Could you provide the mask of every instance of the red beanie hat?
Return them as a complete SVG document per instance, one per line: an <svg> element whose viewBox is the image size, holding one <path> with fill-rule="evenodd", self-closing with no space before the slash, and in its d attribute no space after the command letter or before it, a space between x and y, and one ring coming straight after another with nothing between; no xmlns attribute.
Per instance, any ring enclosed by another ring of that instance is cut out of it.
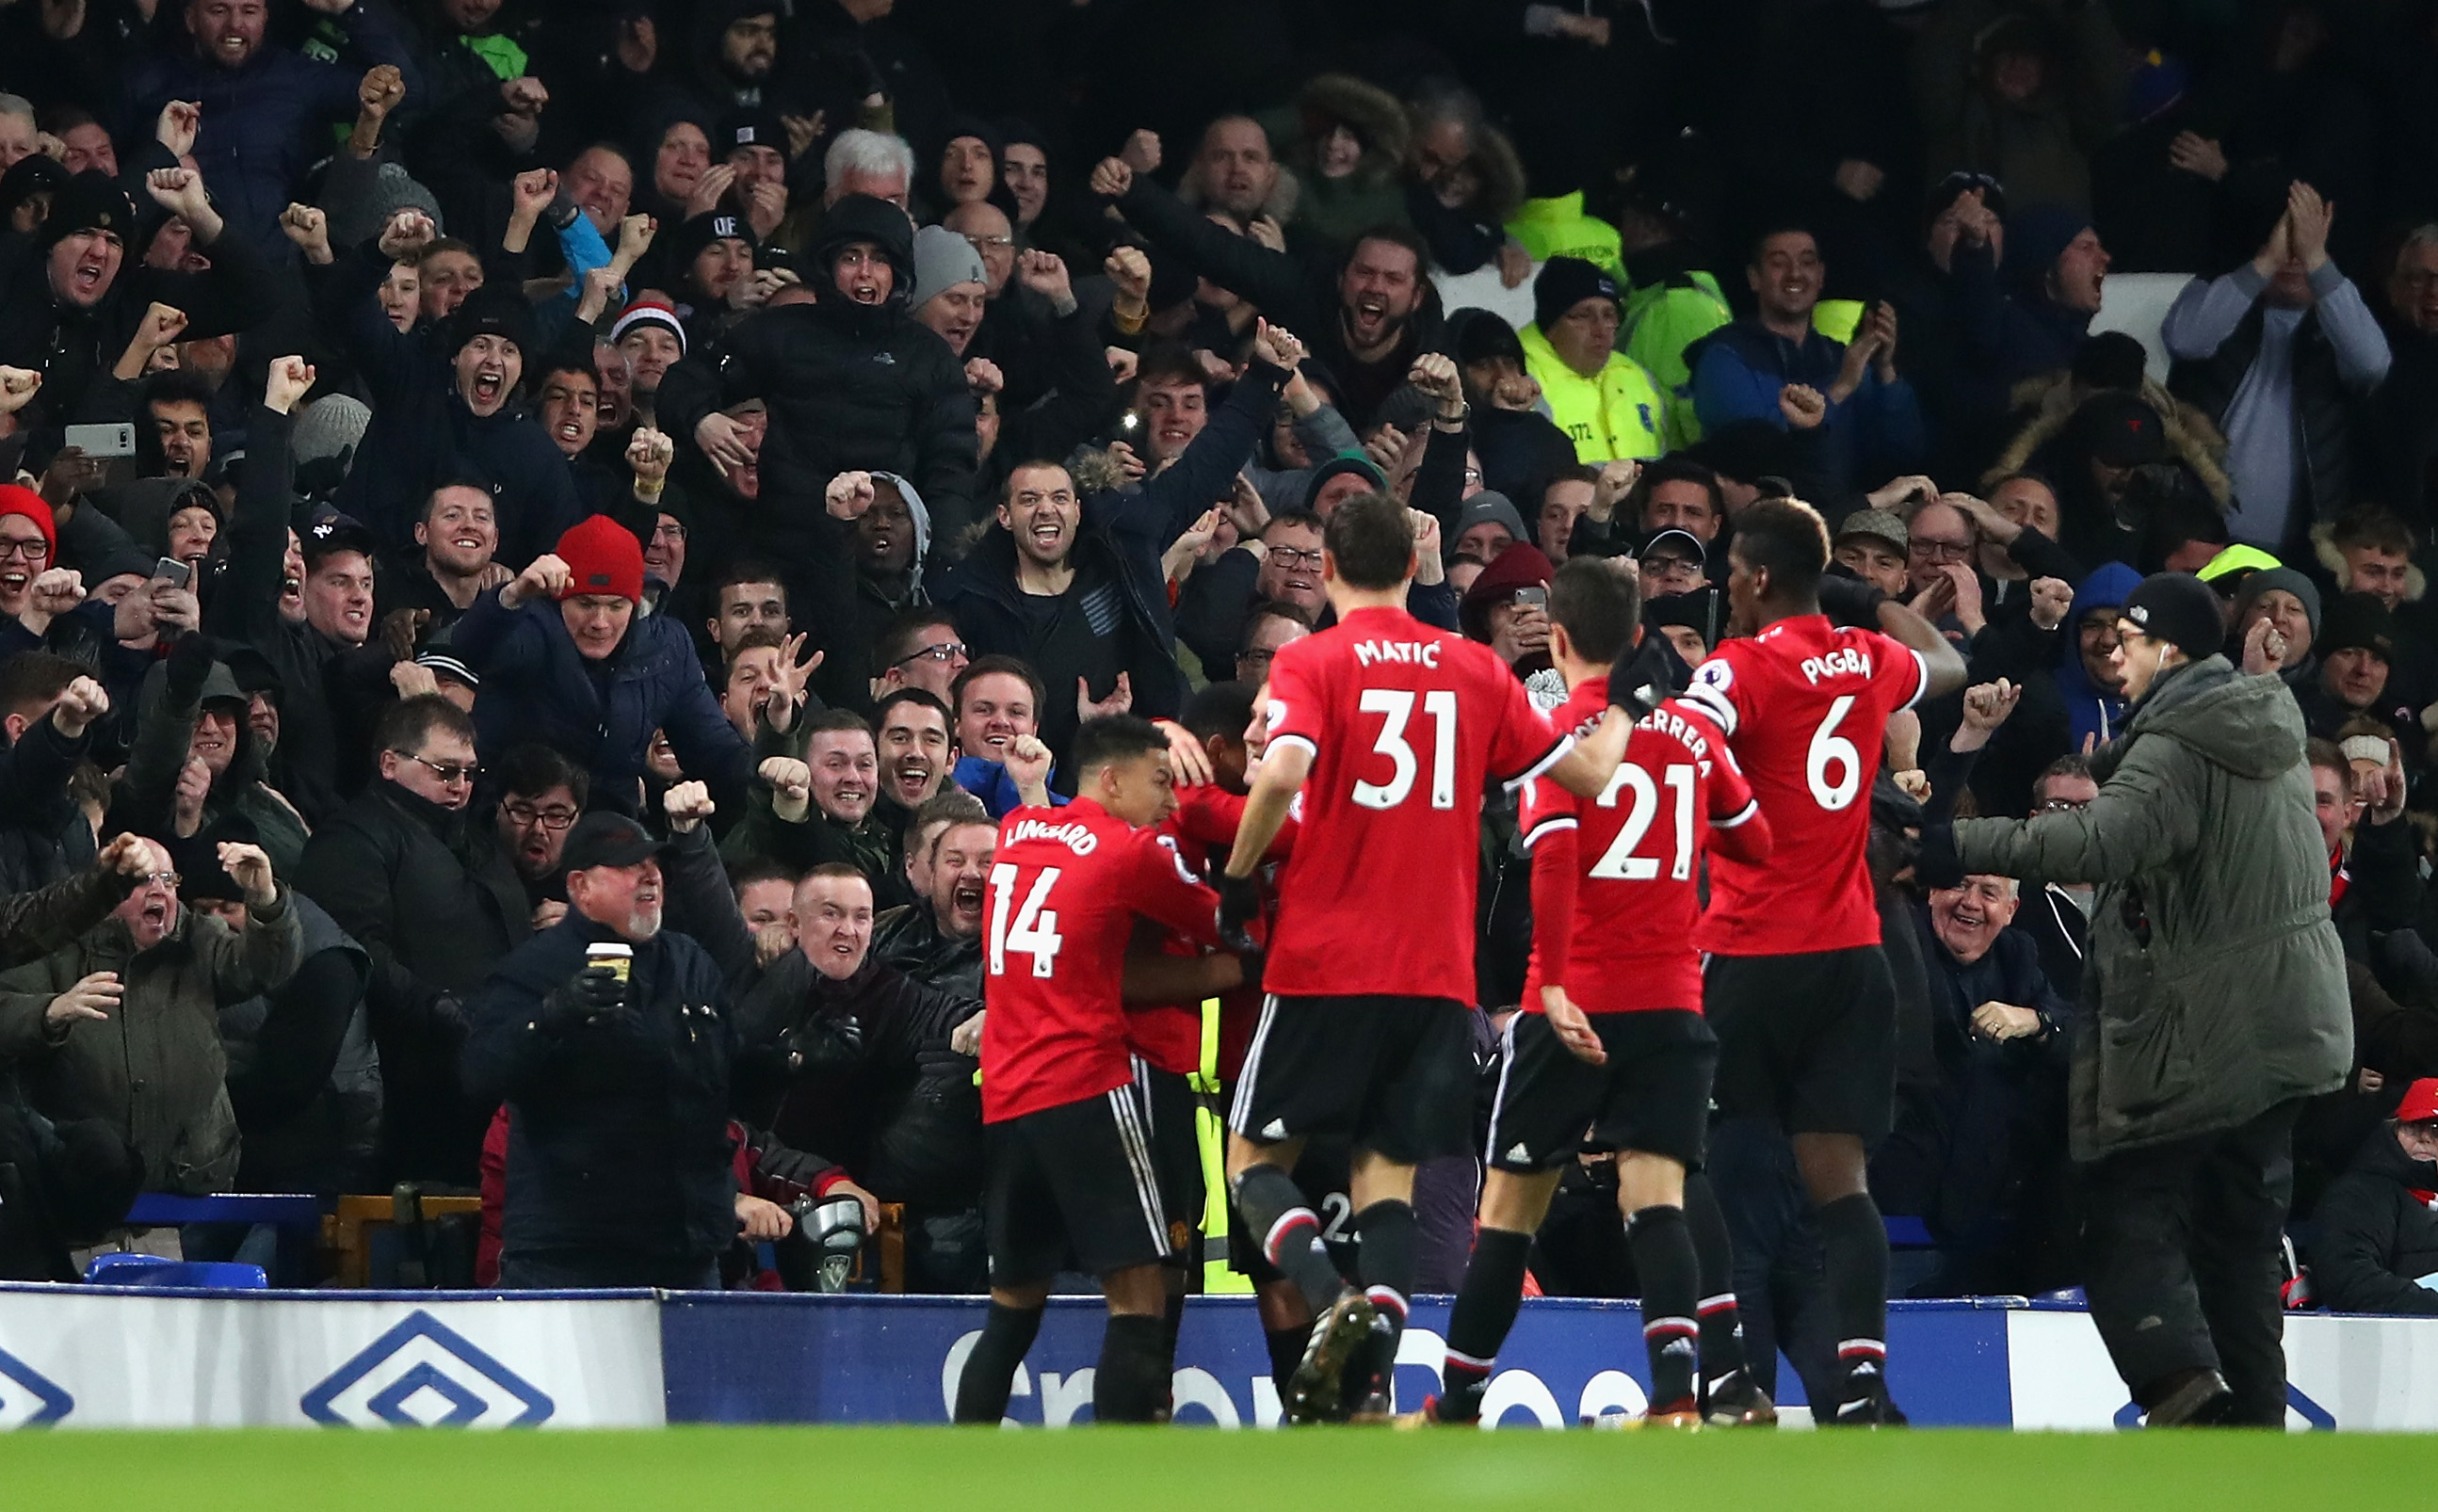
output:
<svg viewBox="0 0 2438 1512"><path fill-rule="evenodd" d="M571 568L572 579L561 599L585 594L613 594L640 603L643 597L644 569L642 547L632 533L608 515L594 515L561 535L555 552Z"/></svg>
<svg viewBox="0 0 2438 1512"><path fill-rule="evenodd" d="M0 484L0 516L18 515L27 518L37 525L53 556L57 554L56 527L52 508L33 490L21 484Z"/></svg>

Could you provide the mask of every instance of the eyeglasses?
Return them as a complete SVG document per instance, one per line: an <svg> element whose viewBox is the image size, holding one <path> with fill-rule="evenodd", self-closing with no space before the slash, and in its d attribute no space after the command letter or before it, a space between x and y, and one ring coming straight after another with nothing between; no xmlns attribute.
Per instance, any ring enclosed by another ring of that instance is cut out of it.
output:
<svg viewBox="0 0 2438 1512"><path fill-rule="evenodd" d="M578 817L577 812L571 808L539 808L529 803L510 802L503 805L503 811L513 823L528 827L538 824L551 831L564 831L570 828Z"/></svg>
<svg viewBox="0 0 2438 1512"><path fill-rule="evenodd" d="M50 543L39 537L20 540L0 538L0 560L13 554L20 555L28 562L38 562L47 558L51 551Z"/></svg>
<svg viewBox="0 0 2438 1512"><path fill-rule="evenodd" d="M1323 554L1322 550L1299 550L1285 546L1272 546L1267 549L1267 558L1271 565L1289 570L1301 566L1316 571L1322 566Z"/></svg>
<svg viewBox="0 0 2438 1512"><path fill-rule="evenodd" d="M673 521L665 521L655 524L653 533L654 538L680 541L686 539L688 533L686 525Z"/></svg>
<svg viewBox="0 0 2438 1512"><path fill-rule="evenodd" d="M1907 545L1911 555L1933 561L1961 561L1969 555L1971 549L1970 544L1946 541L1926 537L1911 537Z"/></svg>
<svg viewBox="0 0 2438 1512"><path fill-rule="evenodd" d="M145 875L141 880L144 888L161 888L174 892L183 883L183 877L176 871L163 871Z"/></svg>
<svg viewBox="0 0 2438 1512"><path fill-rule="evenodd" d="M2077 811L2087 808L2091 800L2058 798L2045 800L2037 806L2035 813L2053 813Z"/></svg>
<svg viewBox="0 0 2438 1512"><path fill-rule="evenodd" d="M1484 480L1484 473L1480 468L1470 466L1463 468L1463 481L1468 483L1481 483Z"/></svg>
<svg viewBox="0 0 2438 1512"><path fill-rule="evenodd" d="M1014 243L1013 236L984 236L968 234L964 237L978 252L989 249L1010 249Z"/></svg>
<svg viewBox="0 0 2438 1512"><path fill-rule="evenodd" d="M950 642L920 648L891 663L892 668L903 665L926 659L943 663L970 657L969 648L961 642Z"/></svg>
<svg viewBox="0 0 2438 1512"><path fill-rule="evenodd" d="M405 752L394 752L405 759L415 762L430 769L437 780L444 784L473 782L481 770L479 764L439 763L417 755Z"/></svg>

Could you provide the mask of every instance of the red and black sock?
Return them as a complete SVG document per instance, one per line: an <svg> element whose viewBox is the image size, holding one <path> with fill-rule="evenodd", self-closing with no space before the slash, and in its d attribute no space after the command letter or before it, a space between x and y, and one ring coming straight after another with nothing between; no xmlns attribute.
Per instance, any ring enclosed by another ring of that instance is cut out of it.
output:
<svg viewBox="0 0 2438 1512"><path fill-rule="evenodd" d="M1281 1273L1295 1282L1316 1317L1328 1310L1346 1287L1321 1242L1319 1221L1288 1173L1271 1165L1256 1164L1238 1176L1234 1185L1238 1208L1253 1233L1262 1236L1264 1255Z"/></svg>
<svg viewBox="0 0 2438 1512"><path fill-rule="evenodd" d="M1438 1415L1442 1422L1475 1420L1498 1352L1518 1313L1531 1239L1529 1235L1486 1227L1478 1232L1471 1259L1450 1317Z"/></svg>
<svg viewBox="0 0 2438 1512"><path fill-rule="evenodd" d="M1890 1258L1883 1222L1873 1199L1866 1193L1856 1193L1819 1207L1817 1217L1825 1257L1830 1306L1839 1335L1840 1403L1884 1390L1886 1289Z"/></svg>
<svg viewBox="0 0 2438 1512"><path fill-rule="evenodd" d="M1654 1409L1678 1403L1695 1397L1700 1330L1696 1316L1700 1269L1683 1211L1675 1206L1655 1204L1639 1209L1627 1219L1626 1234L1641 1282L1645 1345L1652 1375L1650 1400Z"/></svg>
<svg viewBox="0 0 2438 1512"><path fill-rule="evenodd" d="M1707 1176L1698 1172L1688 1175L1685 1190L1685 1218L1700 1265L1700 1320L1703 1376L1713 1383L1743 1368L1746 1363L1740 1310L1733 1288L1733 1257L1729 1231Z"/></svg>

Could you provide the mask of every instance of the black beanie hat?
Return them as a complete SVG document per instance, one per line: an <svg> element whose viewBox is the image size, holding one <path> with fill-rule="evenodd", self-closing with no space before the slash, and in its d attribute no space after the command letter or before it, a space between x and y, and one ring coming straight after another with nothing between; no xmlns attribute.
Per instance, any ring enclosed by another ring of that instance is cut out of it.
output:
<svg viewBox="0 0 2438 1512"><path fill-rule="evenodd" d="M132 202L115 180L97 170L90 169L73 176L55 195L47 217L37 235L38 244L46 249L74 232L105 231L116 236L124 245L132 247L136 235L136 219Z"/></svg>
<svg viewBox="0 0 2438 1512"><path fill-rule="evenodd" d="M2394 659L2394 620L2391 612L2377 597L2364 592L2340 593L2327 607L2313 652L2321 656L2346 649L2370 649L2387 661Z"/></svg>
<svg viewBox="0 0 2438 1512"><path fill-rule="evenodd" d="M2217 597L2207 584L2188 572L2160 572L2144 579L2126 599L2119 613L2144 635L2168 642L2195 660L2216 654L2226 640L2225 624Z"/></svg>
<svg viewBox="0 0 2438 1512"><path fill-rule="evenodd" d="M534 334L531 309L520 290L508 286L486 284L468 294L452 317L449 354L451 360L479 335L496 335L514 343L527 362L539 360L541 354Z"/></svg>
<svg viewBox="0 0 2438 1512"><path fill-rule="evenodd" d="M1545 333L1581 301L1593 298L1605 299L1621 308L1620 294L1615 280L1594 264L1582 258L1560 255L1548 258L1535 278L1533 286L1534 324Z"/></svg>

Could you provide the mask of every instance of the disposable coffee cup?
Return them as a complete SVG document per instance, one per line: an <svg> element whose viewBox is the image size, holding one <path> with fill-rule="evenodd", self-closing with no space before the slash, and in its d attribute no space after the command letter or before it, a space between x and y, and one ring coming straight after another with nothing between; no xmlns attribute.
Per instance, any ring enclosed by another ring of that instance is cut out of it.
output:
<svg viewBox="0 0 2438 1512"><path fill-rule="evenodd" d="M623 983L629 981L633 953L631 945L616 942L592 943L587 947L588 967L607 967Z"/></svg>

